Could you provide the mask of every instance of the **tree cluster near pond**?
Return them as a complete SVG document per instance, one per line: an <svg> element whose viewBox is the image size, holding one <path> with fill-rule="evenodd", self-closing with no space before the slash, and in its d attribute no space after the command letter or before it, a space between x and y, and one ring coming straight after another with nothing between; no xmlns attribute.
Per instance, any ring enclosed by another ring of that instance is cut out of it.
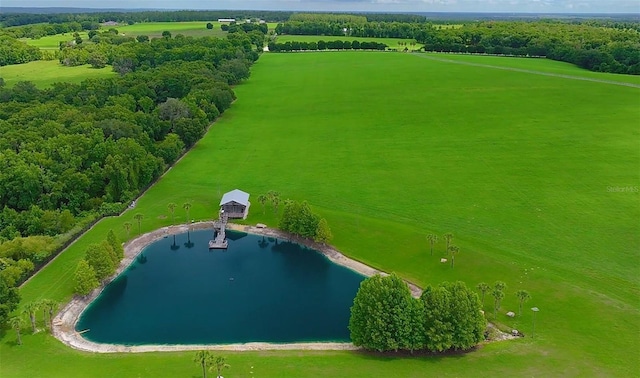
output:
<svg viewBox="0 0 640 378"><path fill-rule="evenodd" d="M333 237L326 220L313 212L306 201L300 202L287 199L284 203L283 213L278 226L282 231L289 232L293 234L304 238L308 238L321 243L328 243Z"/></svg>
<svg viewBox="0 0 640 378"><path fill-rule="evenodd" d="M445 282L435 287L426 286L420 298L413 298L407 284L395 274L385 277L376 275L363 281L352 305L349 327L354 345L380 352L405 350L411 352L423 350L431 352L443 352L449 350L468 350L482 341L487 323L481 311L481 304L476 294L470 291L463 282L449 283Z"/></svg>
<svg viewBox="0 0 640 378"><path fill-rule="evenodd" d="M86 296L102 282L113 275L120 262L124 256L124 251L113 230L109 230L106 240L98 244L92 244L87 247L85 254L85 258L78 263L75 274L75 293L82 296Z"/></svg>

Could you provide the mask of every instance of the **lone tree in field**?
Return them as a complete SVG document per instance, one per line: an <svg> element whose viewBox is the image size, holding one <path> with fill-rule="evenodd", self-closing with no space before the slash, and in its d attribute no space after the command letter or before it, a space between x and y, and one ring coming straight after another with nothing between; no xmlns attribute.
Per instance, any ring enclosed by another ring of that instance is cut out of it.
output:
<svg viewBox="0 0 640 378"><path fill-rule="evenodd" d="M207 350L203 350L201 351L197 351L195 356L194 358L194 362L201 366L203 375L203 378L206 378L207 374L207 366L211 364L213 362L213 358L212 354L208 351Z"/></svg>
<svg viewBox="0 0 640 378"><path fill-rule="evenodd" d="M522 310L523 304L531 298L530 294L528 291L524 290L517 290L516 295L519 300L519 316L523 315L522 314Z"/></svg>
<svg viewBox="0 0 640 378"><path fill-rule="evenodd" d="M499 310L501 306L501 302L504 297L504 293L503 291L496 288L494 288L491 293L491 294L494 298L494 320L497 316L497 313Z"/></svg>
<svg viewBox="0 0 640 378"><path fill-rule="evenodd" d="M449 251L450 244L453 239L453 236L455 236L451 233L447 233L443 235L443 237L446 243L445 253L448 253Z"/></svg>
<svg viewBox="0 0 640 378"><path fill-rule="evenodd" d="M429 240L430 246L430 254L432 257L433 253L433 250L434 246L437 242L438 238L437 235L433 234L428 234L427 237L428 242Z"/></svg>
<svg viewBox="0 0 640 378"><path fill-rule="evenodd" d="M15 316L9 319L9 324L12 329L15 330L17 337L17 343L18 345L22 345L21 336L21 329L24 323L24 319L19 316Z"/></svg>
<svg viewBox="0 0 640 378"><path fill-rule="evenodd" d="M125 222L123 225L127 233L127 240L130 236L130 232L132 224L129 222Z"/></svg>
<svg viewBox="0 0 640 378"><path fill-rule="evenodd" d="M144 217L145 216L141 213L136 213L134 216L134 218L137 222L138 226L138 230L139 230L138 234L141 234L141 223Z"/></svg>
<svg viewBox="0 0 640 378"><path fill-rule="evenodd" d="M449 245L449 250L451 257L451 267L454 268L455 255L459 252L459 248L457 246L453 245L451 245L450 247Z"/></svg>
<svg viewBox="0 0 640 378"><path fill-rule="evenodd" d="M211 22L209 22L206 24L206 28L210 30L212 30L214 26Z"/></svg>
<svg viewBox="0 0 640 378"><path fill-rule="evenodd" d="M259 195L257 199L261 204L263 208L263 215L266 211L266 207L265 205L268 199L266 195L262 194L260 195Z"/></svg>
<svg viewBox="0 0 640 378"><path fill-rule="evenodd" d="M183 205L183 208L185 211L186 212L187 224L190 224L190 210L192 206L193 205L189 202L185 202Z"/></svg>
<svg viewBox="0 0 640 378"><path fill-rule="evenodd" d="M476 287L481 293L481 300L483 308L484 306L484 300L486 292L488 292L490 288L490 287L487 283L483 282L480 282Z"/></svg>
<svg viewBox="0 0 640 378"><path fill-rule="evenodd" d="M167 206L168 209L171 215L171 224L174 225L175 221L174 223L175 210L177 206L175 203L169 203Z"/></svg>
<svg viewBox="0 0 640 378"><path fill-rule="evenodd" d="M78 263L75 274L74 278L75 282L74 290L76 294L83 296L88 295L94 289L99 286L99 282L96 276L95 270L83 259Z"/></svg>
<svg viewBox="0 0 640 378"><path fill-rule="evenodd" d="M32 328L32 332L35 334L37 330L36 327L36 314L37 312L40 308L39 303L35 302L31 302L26 304L23 313L27 314L29 317Z"/></svg>
<svg viewBox="0 0 640 378"><path fill-rule="evenodd" d="M222 377L222 374L221 376L223 370L226 369L230 368L230 365L226 363L226 358L222 356L216 356L213 360L213 368L214 366L217 372L217 377Z"/></svg>

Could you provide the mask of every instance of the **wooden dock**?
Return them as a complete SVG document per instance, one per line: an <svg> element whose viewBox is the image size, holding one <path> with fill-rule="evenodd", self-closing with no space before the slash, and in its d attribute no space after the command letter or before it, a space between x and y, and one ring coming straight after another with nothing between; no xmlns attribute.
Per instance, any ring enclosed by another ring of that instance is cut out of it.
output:
<svg viewBox="0 0 640 378"><path fill-rule="evenodd" d="M226 239L226 229L227 217L222 210L219 219L213 222L214 239L209 241L209 249L226 249L228 246L228 242Z"/></svg>

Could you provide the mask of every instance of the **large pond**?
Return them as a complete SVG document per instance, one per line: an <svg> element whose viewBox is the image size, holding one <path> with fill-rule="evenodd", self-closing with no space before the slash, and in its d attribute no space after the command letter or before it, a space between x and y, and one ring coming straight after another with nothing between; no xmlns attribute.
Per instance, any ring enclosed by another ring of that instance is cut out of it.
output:
<svg viewBox="0 0 640 378"><path fill-rule="evenodd" d="M320 253L294 243L238 232L227 232L229 246L227 250L208 250L208 242L212 235L212 231L196 231L186 234L166 237L146 247L132 264L102 292L82 314L76 326L76 331L85 331L82 336L94 342L132 345L153 344L219 344L253 342L349 341L348 322L352 303L363 276L333 263Z"/></svg>

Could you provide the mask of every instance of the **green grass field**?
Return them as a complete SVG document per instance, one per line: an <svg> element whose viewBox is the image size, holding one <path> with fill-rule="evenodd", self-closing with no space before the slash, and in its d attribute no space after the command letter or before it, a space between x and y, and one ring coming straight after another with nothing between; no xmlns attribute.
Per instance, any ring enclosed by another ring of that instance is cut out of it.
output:
<svg viewBox="0 0 640 378"><path fill-rule="evenodd" d="M57 61L36 61L23 64L5 66L0 68L0 77L4 78L6 84L9 88L19 81L31 81L39 88L45 88L56 82L62 82L79 83L84 80L90 78L94 78L107 77L115 75L110 66L100 69L95 69L88 65L72 67L67 67L62 65Z"/></svg>
<svg viewBox="0 0 640 378"><path fill-rule="evenodd" d="M103 239L110 227L124 237L123 223L139 212L144 213L143 232L168 224L166 203L191 201L193 219L211 219L222 192L236 188L250 192L254 203L248 223L276 224L272 212L263 215L256 196L269 190L279 190L284 198L309 201L317 212L328 219L335 236L333 244L348 255L386 271L394 271L421 285L461 279L474 288L479 281L504 280L509 286L497 321L531 336L531 310L511 320L503 313L517 309L515 290L528 289L534 297L524 308L537 306L536 337L487 345L472 353L434 357L386 357L354 352L270 352L226 353L232 366L228 376L248 376L251 365L256 376L349 376L358 377L385 376L570 376L627 377L637 374L640 324L639 296L640 204L638 190L622 191L611 188L640 186L639 88L434 61L412 54L361 52L320 53L263 55L252 69L252 79L236 87L237 101L188 155L138 201L137 207L120 217L105 219L21 289L25 303L42 297L65 301L71 297L73 272L87 245ZM158 353L99 355L71 350L46 334L24 336L24 346L15 346L15 335L8 331L0 341L0 377L70 377L199 376L198 367L191 362L193 353ZM440 243L431 257L425 235L453 232L460 250L455 269L439 262L444 244ZM557 70L554 62L531 60L534 70ZM501 58L500 65L521 64L522 60ZM486 298L485 311L493 312L492 299ZM575 70L574 76L593 74Z"/></svg>
<svg viewBox="0 0 640 378"><path fill-rule="evenodd" d="M48 36L43 37L38 39L24 38L20 39L21 41L33 46L46 50L58 50L60 42L69 42L74 40L73 33L65 33L63 34L59 34ZM87 40L88 36L87 32L80 32L79 35L83 40Z"/></svg>
<svg viewBox="0 0 640 378"><path fill-rule="evenodd" d="M116 27L119 32L127 35L131 35L135 36L140 35L147 35L154 38L160 37L163 31L170 31L173 35L182 34L186 36L200 37L207 36L220 37L227 34L220 29L221 24L216 21L210 21L214 26L213 30L206 29L207 21L194 21L190 22L159 22L139 23L131 25Z"/></svg>
<svg viewBox="0 0 640 378"><path fill-rule="evenodd" d="M412 39L386 38L378 38L356 37L334 36L323 36L301 35L280 35L276 38L278 43L283 43L296 41L301 42L318 42L319 40L330 41L334 41L338 40L347 41L374 42L387 44L390 49L403 49L407 47L410 49L418 49L423 45L417 44L413 46L409 45L412 42L416 41ZM399 42L406 43L408 45L399 45Z"/></svg>
<svg viewBox="0 0 640 378"><path fill-rule="evenodd" d="M640 84L640 76L636 75L622 75L618 74L594 72L583 69L575 65L568 63L546 59L520 57L518 58L498 56L440 53L425 53L425 56L441 59L445 59L478 64L506 67L527 70L532 70L556 74L577 76L601 80L616 81L636 84Z"/></svg>

